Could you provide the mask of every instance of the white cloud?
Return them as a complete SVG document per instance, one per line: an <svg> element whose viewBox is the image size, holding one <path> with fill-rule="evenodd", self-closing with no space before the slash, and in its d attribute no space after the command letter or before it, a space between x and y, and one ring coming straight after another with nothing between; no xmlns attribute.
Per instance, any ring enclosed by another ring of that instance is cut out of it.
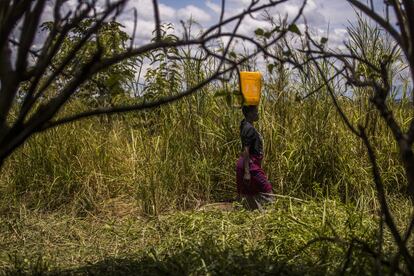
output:
<svg viewBox="0 0 414 276"><path fill-rule="evenodd" d="M210 21L212 19L210 15L205 11L193 5L189 5L184 8L180 9L177 11L177 15L179 19L187 19L192 18L196 21L200 23L206 23Z"/></svg>
<svg viewBox="0 0 414 276"><path fill-rule="evenodd" d="M153 8L153 4L151 0L136 0L134 1L129 1L127 5L127 12L133 10L131 9L136 9L138 16L139 19L149 20L153 20L154 16Z"/></svg>
<svg viewBox="0 0 414 276"><path fill-rule="evenodd" d="M135 42L137 45L141 45L145 43L148 43L153 36L152 33L155 28L155 25L153 21L146 20L142 20L138 19L137 22L135 38ZM132 20L127 20L122 23L125 27L125 31L130 35L132 35L134 27L134 21Z"/></svg>
<svg viewBox="0 0 414 276"><path fill-rule="evenodd" d="M349 36L346 29L344 28L336 28L327 35L329 39L328 42L330 47L333 48L344 49L344 41L346 41L349 37Z"/></svg>
<svg viewBox="0 0 414 276"><path fill-rule="evenodd" d="M207 0L205 3L206 6L211 9L214 13L219 14L221 13L221 6L212 2L211 0Z"/></svg>
<svg viewBox="0 0 414 276"><path fill-rule="evenodd" d="M175 19L176 15L176 10L173 8L167 5L161 3L159 4L159 8L160 16L162 21L170 21Z"/></svg>
<svg viewBox="0 0 414 276"><path fill-rule="evenodd" d="M239 32L244 35L250 36L254 35L254 31L258 28L262 28L266 29L270 27L270 26L269 22L254 19L250 17L246 17L241 25L239 29Z"/></svg>
<svg viewBox="0 0 414 276"><path fill-rule="evenodd" d="M137 45L141 45L145 43L148 43L153 36L152 32L155 28L153 3L152 0L135 0L133 1L129 1L126 9L123 14L119 19L125 27L125 31L132 36L133 31L134 27L134 19L135 21L133 10L135 9L137 12L137 23L135 37L135 42ZM168 23L176 21L176 15L177 11L172 7L162 3L159 3L159 7L160 19L162 23Z"/></svg>
<svg viewBox="0 0 414 276"><path fill-rule="evenodd" d="M150 21L138 20L137 25L137 37L140 38L148 39L152 37L152 33L155 28L155 25L153 21Z"/></svg>
<svg viewBox="0 0 414 276"><path fill-rule="evenodd" d="M347 1L317 0L307 0L307 5L304 11L304 15L316 38L325 37L329 37L328 46L334 48L338 48L343 47L343 42L347 37L345 26L347 26L349 21L355 21L355 16L353 10ZM159 9L162 22L171 22L176 26L175 34L178 34L181 25L178 20L186 20L192 17L195 21L199 22L204 29L217 22L221 11L221 0L212 0L192 1L190 5L184 6L181 1L171 1L159 0ZM123 14L117 18L125 27L126 32L132 35L134 24L134 18L132 9L136 9L138 14L137 30L135 38L135 44L140 45L148 42L153 37L152 33L155 27L154 22L153 0L130 0ZM288 21L292 20L299 10L302 0L290 0L283 4L266 10L273 16L283 18L287 13L288 17ZM260 14L256 14L254 19L248 16L245 18L238 31L241 34L253 37L255 29L268 27L267 23L261 20ZM225 19L241 12L248 7L252 0L227 0L225 7ZM62 9L62 13L74 8L79 0L69 0ZM51 5L47 5L44 13L42 19L52 19L53 11ZM382 0L374 0L377 12L382 12ZM233 31L234 23L223 27L223 31ZM197 26L193 26L193 34L197 33L201 27ZM242 51L242 44L233 44L236 49ZM304 21L300 19L298 26L302 30ZM269 3L269 0L261 0L258 5ZM247 48L250 50L255 46L247 44ZM330 31L327 34L328 26ZM97 0L104 2L107 0Z"/></svg>
<svg viewBox="0 0 414 276"><path fill-rule="evenodd" d="M307 3L306 8L305 6L305 11L312 11L318 8L317 7L317 6L314 0L308 0Z"/></svg>
<svg viewBox="0 0 414 276"><path fill-rule="evenodd" d="M249 6L247 5L251 4L251 0L230 0L228 1L231 5L232 3L235 4L245 6Z"/></svg>
<svg viewBox="0 0 414 276"><path fill-rule="evenodd" d="M286 13L287 13L289 17L292 17L296 15L299 11L299 6L297 5L293 5L289 4L283 7L285 12Z"/></svg>

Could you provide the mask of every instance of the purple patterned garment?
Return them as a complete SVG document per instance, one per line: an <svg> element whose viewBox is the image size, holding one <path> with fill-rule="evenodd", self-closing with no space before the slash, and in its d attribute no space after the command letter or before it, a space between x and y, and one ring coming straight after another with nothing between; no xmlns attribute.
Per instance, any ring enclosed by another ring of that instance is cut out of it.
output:
<svg viewBox="0 0 414 276"><path fill-rule="evenodd" d="M237 188L239 195L256 195L260 193L272 193L272 186L267 177L265 173L261 167L261 163L263 156L259 155L250 155L250 168L251 180L250 185L245 186L244 181L244 166L243 164L244 158L240 157L237 162L236 169L236 174Z"/></svg>

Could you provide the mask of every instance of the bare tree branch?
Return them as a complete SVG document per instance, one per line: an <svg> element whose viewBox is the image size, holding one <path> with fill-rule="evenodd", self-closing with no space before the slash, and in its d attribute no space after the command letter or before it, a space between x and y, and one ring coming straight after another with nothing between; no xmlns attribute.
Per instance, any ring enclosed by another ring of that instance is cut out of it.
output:
<svg viewBox="0 0 414 276"><path fill-rule="evenodd" d="M161 29L160 25L161 25L160 21L160 17L159 10L158 2L157 0L153 0L154 17L155 21L156 39L157 42L161 41Z"/></svg>
<svg viewBox="0 0 414 276"><path fill-rule="evenodd" d="M100 13L96 8L97 1L85 2L79 2L76 13L70 11L62 16L60 11L63 0L56 1L53 14L54 20L40 54L31 49L34 36L33 32L44 9L45 0L40 0L31 10L31 3L22 1L28 5L19 6L2 4L5 9L0 9L0 14L4 13L8 15L7 19L11 22L20 22L23 14L26 14L23 25L29 27L17 42L8 37L7 42L0 52L5 61L0 67L1 90L0 97L0 125L3 130L0 136L0 162L34 133L71 121L95 115L146 109L171 102L193 93L204 86L210 81L220 78L222 74L236 70L238 64L263 51L273 43L277 42L288 30L283 30L277 38L264 45L257 43L252 39L237 33L239 27L246 16L250 16L255 13L288 1L289 0L272 1L262 4L257 1L252 1L250 6L245 10L229 18L224 19L224 0L222 4L223 9L219 22L208 29L199 37L194 39L187 37L182 40L162 40L161 27L158 0L153 0L155 27L155 41L133 49L133 40L127 51L108 57L103 57L99 51L100 47L99 37L95 37L97 50L88 61L75 68L67 73L69 65L75 62L79 51L84 51L84 45L97 34L103 23L111 17L116 18L125 6L126 0L111 1ZM77 89L87 80L94 75L114 65L134 57L141 56L154 50L173 48L184 46L199 46L207 55L200 56L199 61L210 56L221 61L213 74L193 87L181 93L152 102L148 102L130 106L122 106L92 110L57 120L52 121L56 114L74 94ZM86 18L95 18L95 23L82 34L77 42L65 55L60 63L55 66L52 61L60 50L68 34ZM237 38L250 40L257 46L257 50L250 56L236 62L227 57L232 43ZM29 80L29 90L23 94L23 99L17 119L13 122L11 127L5 125L8 113L7 109L12 103L20 83ZM10 56L10 51L8 44L10 40L19 47L18 66L21 72L17 73L7 61ZM44 97L46 91L60 78L70 75L70 81L57 91L54 96L48 99ZM230 37L223 53L218 54L206 47L209 42L225 37ZM236 22L233 33L221 34L221 27ZM27 67L26 61L29 54L33 54L37 57L34 66ZM10 32L5 31L2 24L0 28L0 36L4 33L6 38ZM293 22L299 19L307 0L305 0L300 11ZM19 79L10 78L9 75L18 75ZM13 19L9 14L14 14Z"/></svg>
<svg viewBox="0 0 414 276"><path fill-rule="evenodd" d="M381 210L384 215L384 218L399 249L399 251L404 258L407 264L407 268L409 269L410 273L414 274L414 260L407 248L405 243L402 238L397 228L394 220L387 203L384 187L381 178L379 170L376 159L376 156L363 127L359 126L361 137L367 149L369 158L373 167L372 168L373 177L376 187L377 191L378 199L380 203Z"/></svg>
<svg viewBox="0 0 414 276"><path fill-rule="evenodd" d="M407 180L408 193L414 200L414 154L412 148L414 140L414 119L410 119L410 126L406 134L392 112L392 106L387 101L392 89L392 82L389 71L399 46L406 58L414 81L414 54L413 45L414 29L408 12L412 10L414 5L411 1L401 1L394 0L389 2L396 12L401 33L397 32L389 22L374 11L373 7L368 7L357 0L347 0L356 8L371 18L382 27L395 39L396 43L386 54L379 56L371 62L370 57L364 49L365 43L362 39L359 43L363 49L354 49L347 47L348 53L330 51L317 42L306 32L307 42L305 49L297 50L308 57L300 63L296 59L291 60L299 69L306 65L315 67L324 82L326 87L338 113L352 133L361 138L368 153L369 160L372 166L372 173L382 214L385 223L390 231L399 250L390 266L393 272L399 267L401 255L410 274L414 274L414 256L407 243L414 228L414 215L413 213L403 235L399 232L392 213L389 208L385 191L373 146L368 137L365 128L358 124L358 128L353 126L338 102L331 84L333 80L328 72L324 72L323 68L328 63L335 75L341 75L354 88L369 88L372 93L370 101L377 111L388 128L392 133L398 147ZM380 39L377 35L372 43L380 43Z"/></svg>

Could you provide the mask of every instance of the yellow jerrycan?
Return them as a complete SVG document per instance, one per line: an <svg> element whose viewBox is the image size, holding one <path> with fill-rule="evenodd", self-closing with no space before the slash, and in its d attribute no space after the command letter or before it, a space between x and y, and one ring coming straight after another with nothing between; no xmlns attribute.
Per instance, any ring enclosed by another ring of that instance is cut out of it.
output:
<svg viewBox="0 0 414 276"><path fill-rule="evenodd" d="M240 72L240 77L241 91L243 95L244 101L244 105L258 105L260 101L261 94L262 80L262 74L259 72L253 72L244 71Z"/></svg>

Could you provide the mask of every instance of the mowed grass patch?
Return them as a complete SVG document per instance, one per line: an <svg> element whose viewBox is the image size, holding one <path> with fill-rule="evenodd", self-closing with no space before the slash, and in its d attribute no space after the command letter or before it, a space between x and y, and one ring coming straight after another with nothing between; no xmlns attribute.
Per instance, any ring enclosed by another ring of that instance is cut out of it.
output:
<svg viewBox="0 0 414 276"><path fill-rule="evenodd" d="M1 218L0 225L0 268L3 274L38 273L95 274L176 275L211 275L234 274L249 275L283 273L288 274L336 274L342 271L351 274L368 274L374 270L376 263L371 255L361 248L365 246L376 248L378 224L375 215L335 201L297 201L293 199L279 199L264 212L251 212L240 209L228 212L218 210L177 212L150 218L139 217L130 212L124 216L74 217L57 213L43 214L22 211L19 215ZM386 259L392 249L390 239L386 234L382 258Z"/></svg>

